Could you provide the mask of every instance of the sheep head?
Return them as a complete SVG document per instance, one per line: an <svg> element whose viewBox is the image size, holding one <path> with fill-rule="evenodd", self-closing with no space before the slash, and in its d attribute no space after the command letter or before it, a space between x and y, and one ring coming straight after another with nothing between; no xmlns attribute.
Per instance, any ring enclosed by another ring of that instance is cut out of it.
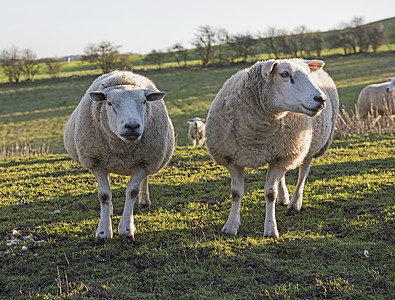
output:
<svg viewBox="0 0 395 300"><path fill-rule="evenodd" d="M133 86L123 85L103 89L99 91L92 91L89 95L92 101L106 103L101 110L105 110L105 118L103 118L104 122L108 122L109 129L119 138L124 141L135 142L141 139L144 130L147 102L161 100L165 96L164 92L140 89Z"/></svg>
<svg viewBox="0 0 395 300"><path fill-rule="evenodd" d="M294 59L292 60L269 60L262 63L261 70L262 76L266 82L271 82L274 93L273 96L273 103L278 112L289 112L303 113L309 116L318 116L325 107L325 101L327 97L321 89L316 84L311 74L319 70L324 66L324 62L319 60L312 60L308 61L304 60Z"/></svg>

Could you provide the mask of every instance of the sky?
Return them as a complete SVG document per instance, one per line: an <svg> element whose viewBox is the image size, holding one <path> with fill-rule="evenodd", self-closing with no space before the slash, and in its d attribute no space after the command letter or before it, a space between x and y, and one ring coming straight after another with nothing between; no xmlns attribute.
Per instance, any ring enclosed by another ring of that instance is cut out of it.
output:
<svg viewBox="0 0 395 300"><path fill-rule="evenodd" d="M16 46L20 49L31 49L39 58L50 57L59 57L83 54L88 44L107 41L120 46L120 53L132 53L145 54L153 50L165 50L176 43L181 43L185 48L189 48L199 26L209 26L226 29L230 34L247 33L256 34L264 32L270 27L291 31L302 24L312 31L325 31L337 28L343 23L350 23L354 17L362 17L365 23L368 23L395 16L395 5L393 0L378 0L372 1L350 0L236 0L169 0L165 1L155 0L0 0L1 15L0 20L0 51Z"/></svg>

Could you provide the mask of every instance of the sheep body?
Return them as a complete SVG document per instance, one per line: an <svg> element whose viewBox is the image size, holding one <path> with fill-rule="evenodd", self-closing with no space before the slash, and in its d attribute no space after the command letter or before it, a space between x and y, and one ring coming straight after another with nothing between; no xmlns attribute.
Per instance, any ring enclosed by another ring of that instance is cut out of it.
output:
<svg viewBox="0 0 395 300"><path fill-rule="evenodd" d="M157 172L165 166L171 158L174 148L174 136L173 127L162 99L165 93L159 92L153 83L146 77L129 72L120 72L116 71L97 78L88 89L77 107L72 114L65 128L64 139L65 148L74 160L93 173L99 185L99 196L101 207L101 216L96 236L96 241L105 241L112 237L111 221L108 219L112 209L111 198L111 192L108 180L108 174L113 173L132 176L127 188L125 207L119 228L121 236L125 238L134 234L133 213L133 204L138 193L140 205L150 205L147 176Z"/></svg>
<svg viewBox="0 0 395 300"><path fill-rule="evenodd" d="M186 122L189 126L188 133L188 137L191 142L193 146L199 145L200 146L204 145L205 141L205 124L203 123L205 119L197 117L196 117Z"/></svg>
<svg viewBox="0 0 395 300"><path fill-rule="evenodd" d="M244 184L244 167L257 168L269 163L268 173L265 188L266 209L265 228L265 236L278 236L273 205L274 199L283 204L288 204L288 215L300 211L304 182L308 173L311 159L323 155L330 146L338 114L338 97L335 84L328 74L321 69L323 61L305 61L297 59L289 60L273 60L257 63L250 68L240 71L227 80L211 105L206 124L206 146L213 159L218 163L227 167L231 175L232 209L227 222L223 228L223 232L235 234L240 223L239 213ZM290 203L285 183L285 171L301 166L297 189Z"/></svg>
<svg viewBox="0 0 395 300"><path fill-rule="evenodd" d="M395 77L387 79L390 83L386 82L379 84L372 84L367 86L362 89L358 97L357 103L357 107L359 116L363 118L367 117L369 112L380 115L388 114L392 115L395 114L395 92L394 88L395 84Z"/></svg>

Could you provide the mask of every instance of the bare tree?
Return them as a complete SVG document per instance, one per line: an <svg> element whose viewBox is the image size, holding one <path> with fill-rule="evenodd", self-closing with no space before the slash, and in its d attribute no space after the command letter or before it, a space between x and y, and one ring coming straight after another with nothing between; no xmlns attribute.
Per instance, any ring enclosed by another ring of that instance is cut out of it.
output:
<svg viewBox="0 0 395 300"><path fill-rule="evenodd" d="M157 65L159 70L161 70L162 64L166 57L167 57L167 53L164 52L159 50L153 50L144 58L144 62L147 64L151 64L149 63L155 64Z"/></svg>
<svg viewBox="0 0 395 300"><path fill-rule="evenodd" d="M51 78L53 79L58 78L60 77L60 73L64 66L64 62L61 59L57 58L53 58L51 59L47 59L44 61L48 69L48 73Z"/></svg>
<svg viewBox="0 0 395 300"><path fill-rule="evenodd" d="M377 53L377 49L383 44L384 40L384 30L382 25L378 24L371 24L367 26L367 31L369 43L374 53Z"/></svg>
<svg viewBox="0 0 395 300"><path fill-rule="evenodd" d="M23 49L21 52L22 67L22 71L24 74L28 79L29 80L33 81L35 75L37 75L39 70L39 63L41 63L37 60L37 56L32 50L28 49Z"/></svg>
<svg viewBox="0 0 395 300"><path fill-rule="evenodd" d="M188 50L184 48L182 44L181 43L177 43L168 49L169 55L171 55L176 61L179 66L181 66L181 61L183 61L183 67L185 67L187 66L188 56Z"/></svg>
<svg viewBox="0 0 395 300"><path fill-rule="evenodd" d="M297 45L300 55L300 57L302 57L306 54L308 50L311 37L310 31L308 29L305 25L300 25L302 26L298 26L294 31L295 35L296 35Z"/></svg>
<svg viewBox="0 0 395 300"><path fill-rule="evenodd" d="M214 54L214 50L213 46L215 45L216 41L216 34L215 29L207 25L205 26L199 26L198 31L195 35L195 37L192 43L196 48L198 57L199 57L202 62L202 67L207 67L211 59L213 58Z"/></svg>
<svg viewBox="0 0 395 300"><path fill-rule="evenodd" d="M121 46L117 46L110 42L105 41L98 44L89 44L85 49L85 54L83 57L84 60L87 60L97 65L101 69L103 73L107 73L117 69L125 69L129 70L133 67L129 64L126 56L120 54L118 50Z"/></svg>
<svg viewBox="0 0 395 300"><path fill-rule="evenodd" d="M311 33L310 46L310 48L311 50L316 52L316 56L321 58L321 54L323 49L323 42L324 40L322 34L319 32L314 32L316 33Z"/></svg>
<svg viewBox="0 0 395 300"><path fill-rule="evenodd" d="M2 68L10 83L14 82L18 83L20 80L23 71L22 64L21 53L18 47L14 46L8 49L4 49L1 53L0 58Z"/></svg>
<svg viewBox="0 0 395 300"><path fill-rule="evenodd" d="M230 44L233 49L238 57L242 57L244 63L247 59L249 55L255 55L256 53L256 49L255 47L257 42L255 38L249 33L244 33L246 34L239 33L241 34L232 35Z"/></svg>
<svg viewBox="0 0 395 300"><path fill-rule="evenodd" d="M268 27L267 31L262 34L260 38L263 42L265 46L266 50L269 54L269 55L273 53L275 58L279 58L279 54L280 50L279 41L277 37L279 36L279 31L274 27Z"/></svg>

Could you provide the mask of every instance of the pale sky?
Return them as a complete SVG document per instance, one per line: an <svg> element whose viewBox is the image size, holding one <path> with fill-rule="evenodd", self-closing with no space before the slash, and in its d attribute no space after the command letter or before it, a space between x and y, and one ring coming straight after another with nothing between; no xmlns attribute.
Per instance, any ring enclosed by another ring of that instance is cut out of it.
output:
<svg viewBox="0 0 395 300"><path fill-rule="evenodd" d="M0 0L0 51L15 46L21 49L29 48L35 52L39 58L46 57L56 57L83 54L85 47L90 43L98 43L102 41L108 41L121 46L120 53L130 52L144 54L154 50L164 50L176 43L182 43L185 48L189 48L199 26L207 25L217 28L224 28L231 34L248 32L252 34L266 31L269 26L290 31L303 24L312 31L325 31L338 28L341 23L348 23L355 17L362 17L366 23L377 21L395 16L395 0L376 0L372 1L350 0L232 0L169 0L165 1L155 0Z"/></svg>

